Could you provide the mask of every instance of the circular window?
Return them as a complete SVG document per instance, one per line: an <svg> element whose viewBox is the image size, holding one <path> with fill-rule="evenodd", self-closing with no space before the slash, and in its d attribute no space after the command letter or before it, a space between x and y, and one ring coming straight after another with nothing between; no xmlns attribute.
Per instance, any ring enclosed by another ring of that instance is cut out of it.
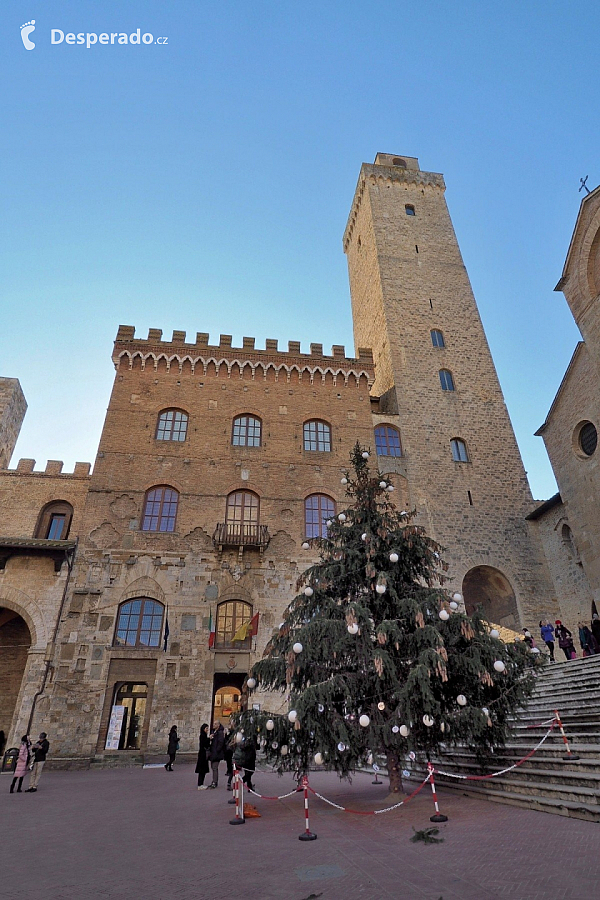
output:
<svg viewBox="0 0 600 900"><path fill-rule="evenodd" d="M596 450L598 437L596 427L590 422L584 423L579 432L579 444L581 449L586 456L592 456Z"/></svg>

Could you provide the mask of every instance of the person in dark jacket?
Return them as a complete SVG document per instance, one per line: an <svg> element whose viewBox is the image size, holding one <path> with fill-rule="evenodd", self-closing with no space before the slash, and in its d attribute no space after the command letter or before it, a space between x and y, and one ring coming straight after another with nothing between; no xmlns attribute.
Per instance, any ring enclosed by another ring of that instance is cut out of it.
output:
<svg viewBox="0 0 600 900"><path fill-rule="evenodd" d="M584 622L580 622L578 625L579 638L583 656L591 656L595 654L594 643L595 643L592 632Z"/></svg>
<svg viewBox="0 0 600 900"><path fill-rule="evenodd" d="M541 620L539 624L542 640L545 642L550 654L550 661L555 663L554 650L554 628L548 619L545 624Z"/></svg>
<svg viewBox="0 0 600 900"><path fill-rule="evenodd" d="M213 732L211 736L211 744L209 756L209 760L211 765L212 775L212 782L209 787L215 789L218 785L218 774L219 764L225 757L225 731L221 722Z"/></svg>
<svg viewBox="0 0 600 900"><path fill-rule="evenodd" d="M224 756L226 764L227 786L227 790L231 792L232 788L231 785L234 771L233 768L233 757L235 745L235 732L228 728L225 733L225 747Z"/></svg>
<svg viewBox="0 0 600 900"><path fill-rule="evenodd" d="M560 620L556 620L555 637L557 638L559 646L563 651L567 660L571 659L576 655L573 642L572 633L564 626Z"/></svg>
<svg viewBox="0 0 600 900"><path fill-rule="evenodd" d="M256 768L256 745L254 740L247 736L236 748L234 755L234 759L238 767L244 769L244 774L243 781L251 791L255 790L251 780Z"/></svg>
<svg viewBox="0 0 600 900"><path fill-rule="evenodd" d="M208 786L203 784L205 777L209 770L208 757L210 749L210 742L208 734L208 724L204 723L201 727L199 742L199 751L195 771L198 775L198 790L205 790Z"/></svg>
<svg viewBox="0 0 600 900"><path fill-rule="evenodd" d="M591 629L593 637L599 650L596 652L600 652L600 618L598 614L594 613L592 617L591 625Z"/></svg>
<svg viewBox="0 0 600 900"><path fill-rule="evenodd" d="M173 766L179 746L179 739L176 726L174 724L169 733L167 752L169 756L169 760L165 767L166 771L173 771Z"/></svg>
<svg viewBox="0 0 600 900"><path fill-rule="evenodd" d="M37 741L31 748L34 756L34 760L28 788L26 792L36 792L41 775L49 750L50 745L47 739L47 733L41 732Z"/></svg>

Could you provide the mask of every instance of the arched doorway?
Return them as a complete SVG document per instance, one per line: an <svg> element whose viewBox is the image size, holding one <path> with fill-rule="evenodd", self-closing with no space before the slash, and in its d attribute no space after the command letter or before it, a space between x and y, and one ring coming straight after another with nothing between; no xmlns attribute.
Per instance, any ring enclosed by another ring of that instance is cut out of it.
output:
<svg viewBox="0 0 600 900"><path fill-rule="evenodd" d="M492 623L516 630L520 627L518 608L514 591L510 583L500 570L490 566L478 566L468 571L463 581L462 590L467 614L473 613L477 608L481 608L484 617Z"/></svg>
<svg viewBox="0 0 600 900"><path fill-rule="evenodd" d="M29 629L26 623L19 614L10 609L0 606L0 730L4 732L6 740L8 738L27 661L28 652L32 643Z"/></svg>
<svg viewBox="0 0 600 900"><path fill-rule="evenodd" d="M233 713L237 712L247 704L247 694L243 692L243 687L246 677L246 673L217 673L214 678L213 691L213 704L211 728L215 727L221 722L226 730L229 726L229 719Z"/></svg>

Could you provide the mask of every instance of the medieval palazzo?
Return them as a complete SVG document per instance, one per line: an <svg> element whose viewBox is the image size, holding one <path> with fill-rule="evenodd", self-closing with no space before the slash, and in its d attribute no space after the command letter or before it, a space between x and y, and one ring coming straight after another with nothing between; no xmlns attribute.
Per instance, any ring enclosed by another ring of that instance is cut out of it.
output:
<svg viewBox="0 0 600 900"><path fill-rule="evenodd" d="M468 611L481 604L490 621L515 628L560 615L574 628L571 613L589 604L592 593L577 556L556 557L556 529L532 499L490 352L445 202L443 176L421 171L417 159L378 154L374 164L362 166L344 238L349 268L356 351L352 357L336 344L328 355L318 343L305 352L292 340L284 351L271 339L262 350L248 337L236 348L227 334L211 344L208 334L176 332L166 341L158 328L139 338L132 326L119 327L112 356L116 375L95 464L78 463L70 474L55 460L37 472L34 460L21 459L14 470L7 468L27 406L17 380L0 378L0 725L12 747L25 730L49 732L55 765L122 764L164 751L170 725L178 725L182 751L195 751L201 722L225 721L243 700L245 676L278 625L303 570L315 559L309 538L326 534L327 522L346 501L340 480L356 440L372 449L372 462L392 479L398 506L416 510L417 519L447 550L451 588L462 591Z"/></svg>

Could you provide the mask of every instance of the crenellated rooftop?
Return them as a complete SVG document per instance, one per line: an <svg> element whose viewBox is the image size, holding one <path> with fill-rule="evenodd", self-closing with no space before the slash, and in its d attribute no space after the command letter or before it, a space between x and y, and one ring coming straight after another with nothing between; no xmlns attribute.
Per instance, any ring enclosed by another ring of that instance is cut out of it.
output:
<svg viewBox="0 0 600 900"><path fill-rule="evenodd" d="M16 474L20 475L29 474L42 477L47 476L71 478L89 478L91 467L91 463L87 462L75 462L74 468L73 472L63 472L63 461L57 460L49 460L47 461L45 470L35 470L36 459L28 458L20 458L15 469L8 468L1 471L1 474Z"/></svg>
<svg viewBox="0 0 600 900"><path fill-rule="evenodd" d="M302 353L300 341L288 341L288 350L280 350L276 339L267 339L264 349L256 348L254 337L243 337L241 347L233 347L231 335L221 334L218 344L211 344L209 333L198 332L194 343L186 342L186 331L173 331L171 340L162 340L162 329L149 329L147 339L135 336L135 327L121 325L118 330L112 358L116 368L123 357L129 357L131 367L135 358L140 358L143 369L149 360L156 369L160 360L164 359L169 370L174 362L181 368L187 360L193 371L199 366L205 370L211 362L219 367L223 362L230 373L235 364L242 370L249 365L252 370L272 368L290 371L294 368L300 371L341 374L347 377L351 372L358 378L365 376L369 384L373 382L374 372L373 354L370 349L359 348L357 358L346 357L344 345L333 345L330 355L324 353L322 344L310 343L310 354Z"/></svg>

